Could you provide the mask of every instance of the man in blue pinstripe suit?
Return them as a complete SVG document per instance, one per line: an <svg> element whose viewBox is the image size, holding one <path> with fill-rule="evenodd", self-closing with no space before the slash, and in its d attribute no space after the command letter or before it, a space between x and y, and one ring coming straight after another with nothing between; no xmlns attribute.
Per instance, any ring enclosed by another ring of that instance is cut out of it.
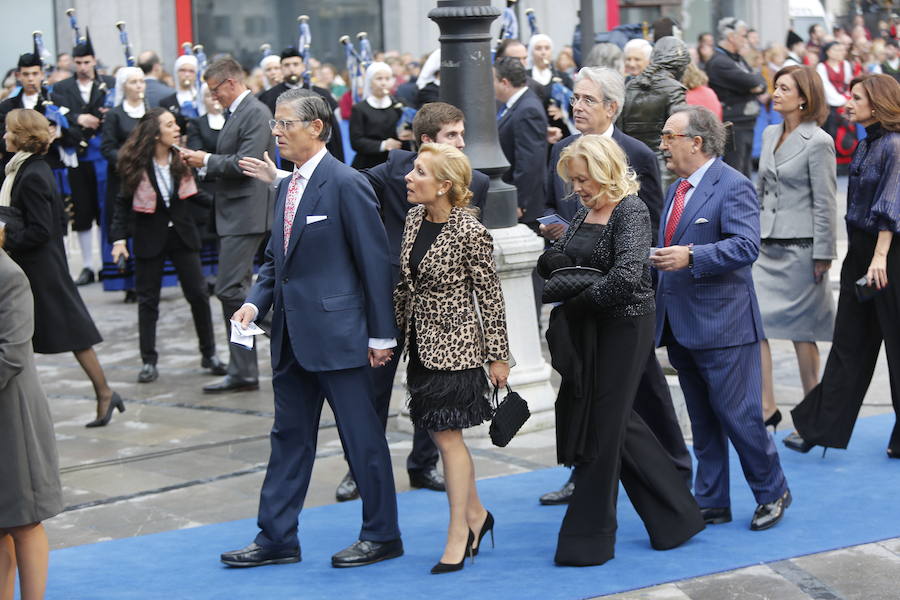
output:
<svg viewBox="0 0 900 600"><path fill-rule="evenodd" d="M676 368L690 415L697 466L694 491L707 524L730 522L728 440L735 446L746 478L758 504L749 528L757 531L775 526L792 500L772 438L762 419L759 341L764 335L750 269L760 250L759 204L752 182L721 160L725 139L724 127L709 109L692 106L674 112L664 126L660 147L670 169L680 177L668 190L659 233L659 248L650 259L659 272L657 292L657 345L666 346L672 366Z"/></svg>

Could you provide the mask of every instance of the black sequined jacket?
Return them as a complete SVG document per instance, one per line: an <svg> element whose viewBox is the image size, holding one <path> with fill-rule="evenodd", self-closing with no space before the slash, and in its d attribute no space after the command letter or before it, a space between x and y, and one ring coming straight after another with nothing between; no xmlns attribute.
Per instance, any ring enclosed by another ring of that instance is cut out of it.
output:
<svg viewBox="0 0 900 600"><path fill-rule="evenodd" d="M582 265L598 269L606 275L601 280L566 302L566 306L593 311L603 317L634 317L655 313L655 304L649 262L649 252L651 240L650 218L646 206L637 195L629 195L614 208L606 227L594 247L589 263ZM589 209L582 207L575 216L566 233L540 257L537 265L538 273L545 279L549 279L552 271L562 266L573 265L574 261L565 252L568 242L584 221Z"/></svg>

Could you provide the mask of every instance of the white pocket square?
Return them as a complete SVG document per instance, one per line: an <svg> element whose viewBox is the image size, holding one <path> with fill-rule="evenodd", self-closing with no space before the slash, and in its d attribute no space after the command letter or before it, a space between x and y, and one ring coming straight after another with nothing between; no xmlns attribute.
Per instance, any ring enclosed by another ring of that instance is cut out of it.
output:
<svg viewBox="0 0 900 600"><path fill-rule="evenodd" d="M694 224L704 224L710 222L705 218L703 218L701 217L694 222Z"/></svg>
<svg viewBox="0 0 900 600"><path fill-rule="evenodd" d="M310 215L312 216L307 216L306 221L307 225L328 219L327 215Z"/></svg>

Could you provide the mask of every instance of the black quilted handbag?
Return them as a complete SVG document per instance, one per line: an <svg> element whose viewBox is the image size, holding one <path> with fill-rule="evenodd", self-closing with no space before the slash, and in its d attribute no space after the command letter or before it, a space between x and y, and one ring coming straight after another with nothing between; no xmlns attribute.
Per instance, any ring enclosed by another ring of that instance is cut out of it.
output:
<svg viewBox="0 0 900 600"><path fill-rule="evenodd" d="M519 394L515 392L507 385L508 394L498 405L490 425L489 433L493 444L499 447L506 447L530 416L530 412L527 403ZM495 386L493 394L495 405L499 397L499 388Z"/></svg>
<svg viewBox="0 0 900 600"><path fill-rule="evenodd" d="M545 283L542 295L542 303L548 303L561 302L572 298L600 280L605 275L602 271L590 267L574 266L560 268L552 271L550 277Z"/></svg>

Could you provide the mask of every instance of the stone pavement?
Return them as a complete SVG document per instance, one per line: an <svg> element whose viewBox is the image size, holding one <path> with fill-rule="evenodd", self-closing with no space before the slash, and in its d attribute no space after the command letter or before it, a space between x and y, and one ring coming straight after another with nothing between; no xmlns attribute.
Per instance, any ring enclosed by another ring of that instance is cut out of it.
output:
<svg viewBox="0 0 900 600"><path fill-rule="evenodd" d="M55 419L67 511L46 522L52 548L57 548L254 517L269 450L268 433L273 415L268 342L260 346L261 386L258 392L221 396L202 395L200 387L213 379L202 371L188 306L177 288L164 289L158 326L160 379L152 384L135 384L140 364L137 341L136 305L122 303L122 293L103 293L99 283L80 289L105 339L96 349L112 386L126 398L127 412L115 415L109 427L87 430L83 425L95 415L91 386L70 354L38 356L37 364ZM900 538L716 574L609 597L622 599L687 600L766 598L777 600L899 599ZM469 439L479 479L555 466L555 438L552 429L521 435L506 449L495 448L488 439ZM334 503L334 489L347 470L332 416L327 407L323 410L316 464L306 506ZM789 422L789 409L803 397L791 342L772 341L778 402ZM397 430L394 421L405 395L397 378L388 435L398 492L410 489L404 467L412 436ZM891 412L887 367L882 355L862 415ZM227 359L223 327L218 324L219 357ZM214 320L221 324L221 309L213 300ZM829 344L820 344L824 364ZM73 256L73 273L80 268ZM676 381L672 392L680 397Z"/></svg>

